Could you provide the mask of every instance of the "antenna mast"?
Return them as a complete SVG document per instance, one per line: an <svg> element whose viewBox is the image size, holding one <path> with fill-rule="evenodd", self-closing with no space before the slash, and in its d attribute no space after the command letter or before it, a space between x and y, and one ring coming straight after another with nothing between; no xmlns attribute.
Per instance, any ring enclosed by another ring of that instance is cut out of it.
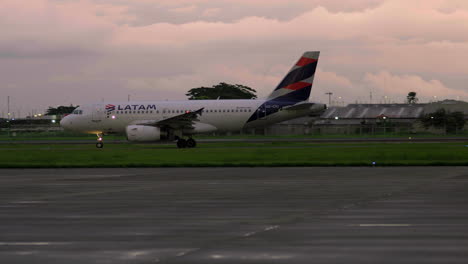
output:
<svg viewBox="0 0 468 264"><path fill-rule="evenodd" d="M331 95L334 93L330 92L326 92L328 93L324 93L329 96L329 106L331 106Z"/></svg>

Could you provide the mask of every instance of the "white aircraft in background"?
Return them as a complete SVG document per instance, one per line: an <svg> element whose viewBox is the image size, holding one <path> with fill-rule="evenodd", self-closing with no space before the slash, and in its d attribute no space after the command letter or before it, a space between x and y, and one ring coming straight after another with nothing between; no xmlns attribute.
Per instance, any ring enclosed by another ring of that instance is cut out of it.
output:
<svg viewBox="0 0 468 264"><path fill-rule="evenodd" d="M117 133L125 133L129 141L138 142L147 142L163 140L177 140L178 148L195 147L197 142L191 137L196 134L215 132L239 131L245 128L256 128L323 111L327 107L323 104L308 102L319 57L319 51L305 52L271 94L265 100L206 100L118 102L98 103L80 106L61 120L60 124L64 129L86 133L96 134L98 138L96 148L103 148L103 135Z"/></svg>

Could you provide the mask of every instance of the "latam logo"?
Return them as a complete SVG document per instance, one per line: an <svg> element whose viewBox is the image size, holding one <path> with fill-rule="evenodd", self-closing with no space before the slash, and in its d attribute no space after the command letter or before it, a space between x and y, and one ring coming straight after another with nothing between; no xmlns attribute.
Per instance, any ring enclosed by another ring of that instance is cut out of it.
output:
<svg viewBox="0 0 468 264"><path fill-rule="evenodd" d="M152 104L153 105L142 105L138 104L132 105L117 105L107 104L105 107L105 108L107 112L111 112L117 110L121 111L122 110L156 110L156 105Z"/></svg>
<svg viewBox="0 0 468 264"><path fill-rule="evenodd" d="M156 106L154 104L152 105L142 105L136 104L134 105L119 105L117 106L117 110L156 110Z"/></svg>
<svg viewBox="0 0 468 264"><path fill-rule="evenodd" d="M111 104L107 104L105 107L106 110L108 114L113 111L114 111L116 106Z"/></svg>

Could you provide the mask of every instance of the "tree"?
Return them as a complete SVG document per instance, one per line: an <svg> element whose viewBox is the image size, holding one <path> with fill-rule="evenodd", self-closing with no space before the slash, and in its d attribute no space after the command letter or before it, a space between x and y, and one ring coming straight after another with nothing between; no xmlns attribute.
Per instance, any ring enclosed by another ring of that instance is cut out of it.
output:
<svg viewBox="0 0 468 264"><path fill-rule="evenodd" d="M423 125L426 129L430 127L440 128L444 129L446 133L453 133L458 130L463 129L466 121L464 118L464 113L460 112L449 112L442 108L433 113L429 113L425 115L420 119Z"/></svg>
<svg viewBox="0 0 468 264"><path fill-rule="evenodd" d="M68 106L59 106L55 108L53 107L49 107L46 112L45 115L60 115L69 114L73 112L78 106L75 106L72 105Z"/></svg>
<svg viewBox="0 0 468 264"><path fill-rule="evenodd" d="M186 95L189 97L189 100L218 99L253 99L257 98L255 90L247 86L237 84L233 85L222 82L218 84L211 87L203 87L193 88L188 91Z"/></svg>
<svg viewBox="0 0 468 264"><path fill-rule="evenodd" d="M418 98L416 96L416 92L409 92L407 96L407 100L408 104L414 104L418 102Z"/></svg>

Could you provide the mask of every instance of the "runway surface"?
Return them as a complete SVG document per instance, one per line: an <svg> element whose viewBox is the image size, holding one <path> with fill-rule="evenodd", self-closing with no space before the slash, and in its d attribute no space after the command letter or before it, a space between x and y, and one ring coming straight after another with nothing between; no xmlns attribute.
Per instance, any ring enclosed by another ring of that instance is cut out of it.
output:
<svg viewBox="0 0 468 264"><path fill-rule="evenodd" d="M114 169L56 169L0 170L0 263L468 263L468 167L459 167L317 168L196 168Z"/></svg>

